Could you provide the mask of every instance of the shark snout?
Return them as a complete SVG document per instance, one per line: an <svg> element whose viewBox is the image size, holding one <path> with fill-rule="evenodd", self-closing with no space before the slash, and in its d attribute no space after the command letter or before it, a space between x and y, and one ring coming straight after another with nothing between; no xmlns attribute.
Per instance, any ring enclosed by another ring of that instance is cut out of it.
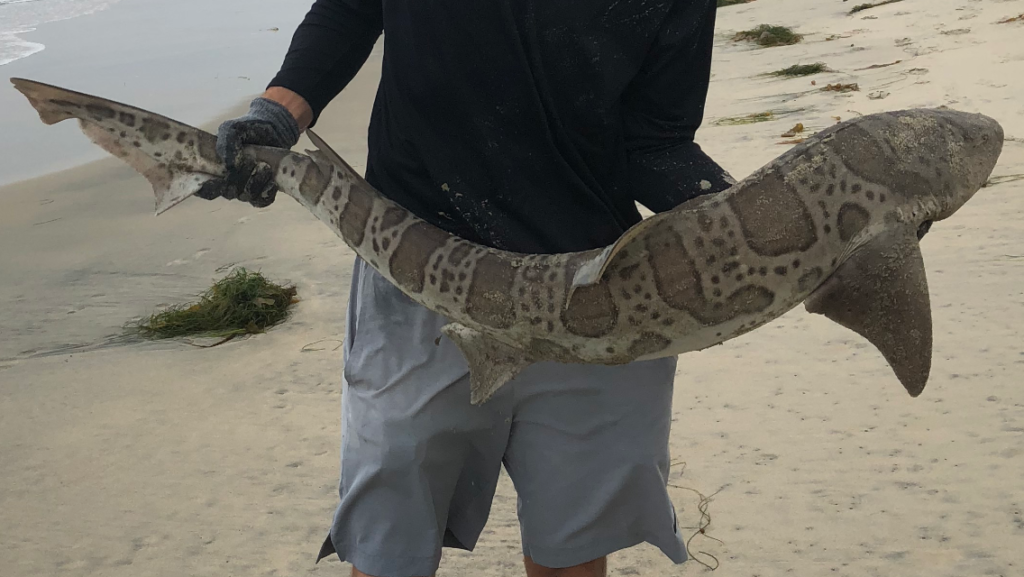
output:
<svg viewBox="0 0 1024 577"><path fill-rule="evenodd" d="M1004 139L1003 127L994 119L981 114L959 113L962 115L959 120L964 138L964 146L967 157L977 164L976 180L970 184L981 187L987 179L999 158L1003 147Z"/></svg>
<svg viewBox="0 0 1024 577"><path fill-rule="evenodd" d="M993 118L980 114L973 114L971 119L965 122L965 145L971 149L971 156L978 159L983 168L984 178L986 179L998 160L1001 153L1004 141L1004 131L1000 124Z"/></svg>
<svg viewBox="0 0 1024 577"><path fill-rule="evenodd" d="M982 114L943 110L941 116L947 125L950 142L951 157L950 176L954 186L950 191L951 195L940 201L942 209L934 220L940 220L947 218L972 198L974 194L984 186L991 174L1001 154L1004 140L1004 130L995 119Z"/></svg>

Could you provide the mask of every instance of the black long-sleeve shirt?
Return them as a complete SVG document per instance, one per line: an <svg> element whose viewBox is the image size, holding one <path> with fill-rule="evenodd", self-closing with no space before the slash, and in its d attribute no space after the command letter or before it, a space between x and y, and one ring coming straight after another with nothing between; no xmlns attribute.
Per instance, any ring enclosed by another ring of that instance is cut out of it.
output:
<svg viewBox="0 0 1024 577"><path fill-rule="evenodd" d="M640 219L634 200L658 213L698 195L727 188L724 171L692 141L702 118L709 81L716 0L317 0L295 33L281 70L269 85L289 88L308 100L316 117L356 74L383 31L385 36L382 74L370 121L366 178L382 193L426 220L467 239L507 250L542 253L582 250L608 245Z"/></svg>

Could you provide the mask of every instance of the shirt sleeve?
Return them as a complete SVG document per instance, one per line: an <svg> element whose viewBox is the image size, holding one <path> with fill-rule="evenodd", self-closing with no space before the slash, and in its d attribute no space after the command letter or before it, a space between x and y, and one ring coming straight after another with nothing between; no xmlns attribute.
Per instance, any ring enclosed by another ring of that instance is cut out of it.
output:
<svg viewBox="0 0 1024 577"><path fill-rule="evenodd" d="M631 83L623 97L623 119L633 199L654 212L663 212L697 196L724 190L735 181L694 142L694 136L702 121L710 78L716 9L716 0L676 0L640 71Z"/></svg>
<svg viewBox="0 0 1024 577"><path fill-rule="evenodd" d="M285 87L302 96L313 109L313 125L331 100L349 83L366 61L373 47L383 30L382 0L316 0L300 25L296 29L281 69L267 87Z"/></svg>

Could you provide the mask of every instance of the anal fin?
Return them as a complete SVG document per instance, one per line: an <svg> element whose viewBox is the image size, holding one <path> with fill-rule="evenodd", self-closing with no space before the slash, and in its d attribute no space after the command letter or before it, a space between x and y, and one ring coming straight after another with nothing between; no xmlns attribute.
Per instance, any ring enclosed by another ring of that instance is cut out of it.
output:
<svg viewBox="0 0 1024 577"><path fill-rule="evenodd" d="M929 294L924 264L917 238L913 231L903 230L883 234L861 247L828 278L805 302L806 310L826 317L864 337L880 351L910 395L915 398L923 391L930 373L932 349L932 325Z"/></svg>
<svg viewBox="0 0 1024 577"><path fill-rule="evenodd" d="M451 323L442 327L442 332L455 342L466 358L470 368L471 388L471 404L478 405L488 400L503 386L531 363L524 351L491 338L478 331L457 323Z"/></svg>

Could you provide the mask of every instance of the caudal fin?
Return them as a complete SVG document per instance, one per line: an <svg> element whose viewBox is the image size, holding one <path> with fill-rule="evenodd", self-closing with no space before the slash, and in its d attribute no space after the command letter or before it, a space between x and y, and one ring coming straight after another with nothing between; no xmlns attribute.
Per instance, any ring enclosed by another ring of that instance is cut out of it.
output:
<svg viewBox="0 0 1024 577"><path fill-rule="evenodd" d="M913 231L901 230L881 235L862 247L844 263L805 302L806 310L826 317L862 335L880 351L910 395L916 397L923 391L930 373L932 350L932 324L929 294L924 265L917 238Z"/></svg>
<svg viewBox="0 0 1024 577"><path fill-rule="evenodd" d="M22 78L12 78L11 82L29 101L45 124L51 125L70 118L78 119L81 130L97 145L125 162L148 180L153 188L156 199L156 213L160 214L200 190L207 182L224 175L225 169L215 149L216 136L152 112L106 99Z"/></svg>

